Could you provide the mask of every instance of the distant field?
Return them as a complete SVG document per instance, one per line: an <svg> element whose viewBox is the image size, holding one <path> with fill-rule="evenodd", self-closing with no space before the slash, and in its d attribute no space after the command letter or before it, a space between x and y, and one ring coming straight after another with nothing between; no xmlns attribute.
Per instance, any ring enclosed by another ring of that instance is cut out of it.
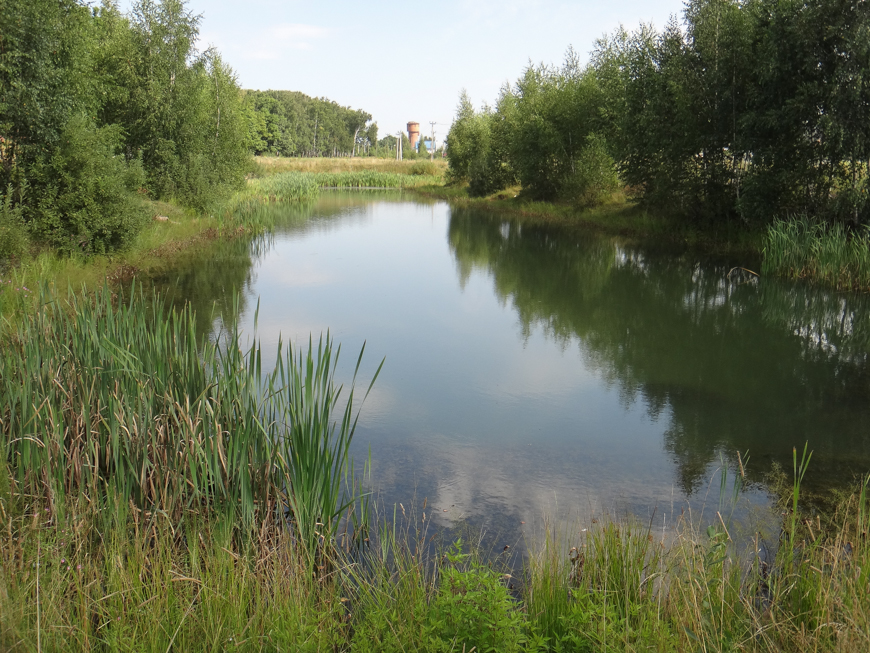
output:
<svg viewBox="0 0 870 653"><path fill-rule="evenodd" d="M442 176L448 167L446 159L437 158L432 162L425 160L413 160L397 161L393 159L386 159L366 157L342 158L306 158L284 157L261 157L254 157L260 169L260 174L265 176L289 171L322 173L326 172L371 171L410 175L425 175Z"/></svg>

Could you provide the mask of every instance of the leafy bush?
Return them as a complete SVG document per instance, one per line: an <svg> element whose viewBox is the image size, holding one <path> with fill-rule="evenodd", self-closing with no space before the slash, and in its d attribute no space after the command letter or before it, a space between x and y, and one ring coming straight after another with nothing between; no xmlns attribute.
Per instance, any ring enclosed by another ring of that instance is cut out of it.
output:
<svg viewBox="0 0 870 653"><path fill-rule="evenodd" d="M462 542L459 538L447 556L448 564L442 571L440 588L430 607L427 627L432 651L445 651L474 650L482 653L493 651L508 653L512 651L528 650L525 631L527 623L526 616L512 599L501 579L493 570L476 560L469 554L462 554Z"/></svg>
<svg viewBox="0 0 870 653"><path fill-rule="evenodd" d="M604 139L596 134L590 134L587 138L586 145L580 152L574 164L574 171L568 174L562 188L562 197L584 207L590 207L603 203L619 189L620 183L614 160L607 151Z"/></svg>
<svg viewBox="0 0 870 653"><path fill-rule="evenodd" d="M492 147L487 147L472 159L469 169L469 195L477 197L485 196L505 188L514 182L514 176L508 164Z"/></svg>
<svg viewBox="0 0 870 653"><path fill-rule="evenodd" d="M64 251L79 251L87 253L104 253L118 249L129 243L146 223L148 214L133 192L145 181L141 165L137 160L128 162L118 152L121 133L119 126L96 127L81 115L69 121L63 131L59 145L51 157L36 164L31 170L31 186L37 191L33 208L24 213L32 234Z"/></svg>

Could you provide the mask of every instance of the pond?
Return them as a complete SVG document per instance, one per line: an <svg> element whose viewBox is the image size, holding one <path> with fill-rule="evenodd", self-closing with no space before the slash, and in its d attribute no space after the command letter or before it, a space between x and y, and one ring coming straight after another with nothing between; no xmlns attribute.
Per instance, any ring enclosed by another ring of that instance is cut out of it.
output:
<svg viewBox="0 0 870 653"><path fill-rule="evenodd" d="M444 528L467 522L509 541L547 517L585 519L600 513L655 516L659 529L684 510L718 509L721 463L738 469L737 452L748 453L746 503L765 511L777 489L768 480L776 465L791 476L792 449L808 443L814 453L804 489L819 498L851 485L870 468L870 307L866 296L824 291L732 270L746 261L709 260L688 252L645 247L573 227L538 224L398 193L328 193L315 203L276 209L274 234L264 239L230 241L156 281L175 298L194 302L204 331L219 329L229 319L239 319L245 335L261 338L268 361L280 337L301 345L327 331L341 344L346 380L364 342L363 387L385 356L384 368L363 408L355 440L357 468L370 451L373 487L380 505L391 515L394 503L426 505L427 519ZM232 288L242 290L242 303L232 305Z"/></svg>

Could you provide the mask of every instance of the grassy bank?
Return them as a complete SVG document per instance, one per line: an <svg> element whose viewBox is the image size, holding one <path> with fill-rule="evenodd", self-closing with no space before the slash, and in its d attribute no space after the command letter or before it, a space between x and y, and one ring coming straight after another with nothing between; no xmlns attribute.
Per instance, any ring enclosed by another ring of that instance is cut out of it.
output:
<svg viewBox="0 0 870 653"><path fill-rule="evenodd" d="M262 226L261 214L263 206L291 202L312 201L318 197L322 189L405 189L429 185L438 182L440 178L427 175L415 175L366 170L348 170L341 172L283 172L260 178L249 180L245 190L236 194L227 204L224 211L227 216L236 219L243 225Z"/></svg>
<svg viewBox="0 0 870 653"><path fill-rule="evenodd" d="M175 266L180 259L190 256L192 251L208 250L214 243L259 232L265 227L250 217L243 221L238 215L218 214L207 215L166 202L147 202L147 208L153 219L128 248L109 255L71 255L59 253L47 247L37 248L15 264L0 270L0 314L3 318L0 333L13 327L19 316L34 311L39 286L46 284L59 292L71 288L93 292L107 283L112 286L129 282L132 278L158 274Z"/></svg>
<svg viewBox="0 0 870 653"><path fill-rule="evenodd" d="M788 531L778 553L755 540L749 550L734 543L723 521L703 531L686 519L664 536L648 524L604 521L550 531L520 573L462 540L430 555L429 534L420 513L392 521L384 519L369 545L349 553L337 548L314 569L290 530L264 527L242 533L232 520L192 512L180 526L158 514L138 513L120 503L103 506L39 498L22 491L9 470L0 468L0 565L0 648L9 651L282 651L682 651L866 651L870 643L869 548L866 541L866 496L847 498L831 524L799 519L793 546Z"/></svg>

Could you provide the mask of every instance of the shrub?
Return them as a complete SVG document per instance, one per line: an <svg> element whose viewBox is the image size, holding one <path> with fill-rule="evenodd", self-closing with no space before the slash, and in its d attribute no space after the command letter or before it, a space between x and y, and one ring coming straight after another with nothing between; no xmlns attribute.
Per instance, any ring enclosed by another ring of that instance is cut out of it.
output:
<svg viewBox="0 0 870 653"><path fill-rule="evenodd" d="M33 235L64 251L78 251L88 253L105 253L122 248L132 240L145 224L148 216L142 203L133 192L145 181L139 161L128 162L117 151L120 139L120 128L113 126L98 128L81 115L69 121L64 129L59 146L51 157L38 163L31 169L31 184L38 193L33 206L25 215Z"/></svg>
<svg viewBox="0 0 870 653"><path fill-rule="evenodd" d="M442 571L440 588L430 606L427 628L432 651L468 651L473 650L483 652L496 651L508 653L513 651L528 650L526 632L527 618L509 594L499 575L469 554L462 554L462 542L459 538L447 556L448 564Z"/></svg>
<svg viewBox="0 0 870 653"><path fill-rule="evenodd" d="M605 202L621 187L614 160L607 151L604 139L596 134L589 134L586 144L580 152L575 162L573 171L566 177L562 190L562 197L584 207L591 207Z"/></svg>
<svg viewBox="0 0 870 653"><path fill-rule="evenodd" d="M435 176L439 175L439 171L436 165L431 161L423 160L419 160L410 166L409 171L410 175L416 175Z"/></svg>

